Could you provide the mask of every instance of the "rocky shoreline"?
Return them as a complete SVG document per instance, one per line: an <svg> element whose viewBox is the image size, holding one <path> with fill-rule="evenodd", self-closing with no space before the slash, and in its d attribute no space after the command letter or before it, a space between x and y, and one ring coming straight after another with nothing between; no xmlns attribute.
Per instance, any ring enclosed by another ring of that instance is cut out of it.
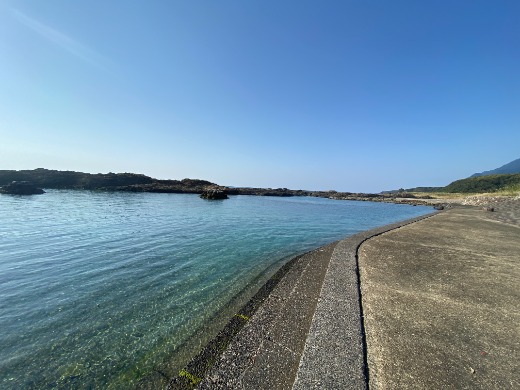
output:
<svg viewBox="0 0 520 390"><path fill-rule="evenodd" d="M232 187L223 186L204 180L195 179L171 180L159 180L141 174L125 173L94 174L70 171L61 171L39 168L34 170L0 170L0 186L4 186L14 181L25 181L38 188L49 189L69 189L132 192L173 193L198 194L204 198L216 196L219 200L231 195L268 196L290 197L303 196L318 197L339 200L365 201L427 206L446 208L454 204L467 205L481 205L481 203L491 203L502 202L501 198L509 199L515 197L483 196L469 196L464 198L440 199L425 194L420 196L407 192L360 193L328 191L293 190L285 188L274 188Z"/></svg>
<svg viewBox="0 0 520 390"><path fill-rule="evenodd" d="M417 205L428 205L427 197L417 198L412 194L406 193L383 193L379 194L325 191L292 190L285 188L274 188L230 187L223 186L204 180L193 179L173 180L159 180L141 174L123 173L94 174L70 171L61 171L39 168L34 170L0 170L0 186L9 184L14 181L26 181L39 188L56 189L71 189L130 192L177 193L205 194L209 191L215 191L222 195L278 196L283 197L304 196L319 197L340 200L349 200L398 203Z"/></svg>

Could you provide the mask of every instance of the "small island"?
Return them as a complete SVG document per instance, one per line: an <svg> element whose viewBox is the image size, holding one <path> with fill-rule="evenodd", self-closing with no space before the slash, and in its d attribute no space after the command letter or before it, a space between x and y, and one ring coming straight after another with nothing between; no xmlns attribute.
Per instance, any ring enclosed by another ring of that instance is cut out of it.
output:
<svg viewBox="0 0 520 390"><path fill-rule="evenodd" d="M217 200L228 199L228 196L225 190L218 188L210 188L205 190L204 190L202 194L201 193L200 198L211 200Z"/></svg>
<svg viewBox="0 0 520 390"><path fill-rule="evenodd" d="M0 193L4 194L19 195L35 195L44 194L45 192L44 190L35 186L27 181L12 181L11 183L0 187Z"/></svg>

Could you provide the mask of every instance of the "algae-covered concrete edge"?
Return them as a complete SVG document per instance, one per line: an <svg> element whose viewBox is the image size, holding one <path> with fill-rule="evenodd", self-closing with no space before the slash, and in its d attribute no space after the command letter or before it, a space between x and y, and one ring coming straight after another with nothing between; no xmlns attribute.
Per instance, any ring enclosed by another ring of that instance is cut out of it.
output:
<svg viewBox="0 0 520 390"><path fill-rule="evenodd" d="M321 247L295 257L285 263L229 321L219 333L189 362L187 366L178 373L178 375L170 379L167 389L192 389L197 387L203 380L223 353L227 351L229 346L246 324L250 322L250 319L264 303L276 287L284 281L287 274L291 272L301 260L312 254L337 243L336 242ZM240 355L235 357L240 360Z"/></svg>

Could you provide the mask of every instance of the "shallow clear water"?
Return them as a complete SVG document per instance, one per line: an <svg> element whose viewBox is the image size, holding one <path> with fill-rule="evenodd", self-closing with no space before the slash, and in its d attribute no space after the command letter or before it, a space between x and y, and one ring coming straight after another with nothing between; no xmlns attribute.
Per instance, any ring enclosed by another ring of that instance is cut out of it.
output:
<svg viewBox="0 0 520 390"><path fill-rule="evenodd" d="M206 322L228 302L267 269L290 257L357 232L430 212L432 208L365 202L337 201L318 198L299 197L287 198L236 196L224 201L205 201L195 195L115 193L49 190L45 195L24 197L1 195L0 203L0 389L52 388L131 388L139 378L147 375L162 364Z"/></svg>

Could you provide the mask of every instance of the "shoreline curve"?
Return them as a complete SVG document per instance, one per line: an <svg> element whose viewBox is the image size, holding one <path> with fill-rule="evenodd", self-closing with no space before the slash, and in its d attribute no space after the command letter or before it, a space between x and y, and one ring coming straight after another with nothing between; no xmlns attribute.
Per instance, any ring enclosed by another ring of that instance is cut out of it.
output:
<svg viewBox="0 0 520 390"><path fill-rule="evenodd" d="M207 389L229 388L232 384L250 387L255 384L255 388L286 388L291 380L294 389L325 387L330 388L342 388L346 386L365 389L368 382L368 373L360 299L359 275L357 263L357 252L362 243L371 238L387 232L430 217L440 212L431 213L361 232L295 257L285 263L229 321L221 331L174 377L169 380L167 389L192 389L196 387ZM310 296L303 286L302 273L305 268L307 281L316 279L313 268L316 261L326 266L319 286L314 286L314 310L309 314L309 307L303 322L308 321L307 329L290 330L289 341L283 340L286 329L292 326L275 311L287 312L290 308L283 306L283 298L276 294L278 290L296 291L293 298L297 304L312 305ZM264 361L271 373L261 366L262 356L267 359L275 344L289 350L284 358L284 350L277 351L278 358L271 362ZM333 357L325 352L332 347L336 352ZM299 351L292 351L298 342L303 343ZM293 360L290 370L282 365L287 365L287 360ZM337 346L341 340L348 341L347 345ZM283 368L283 379L276 371ZM344 351L348 356L338 356L338 352ZM304 291L298 294L298 287ZM347 360L349 370L344 366ZM273 384L267 378L273 378Z"/></svg>

